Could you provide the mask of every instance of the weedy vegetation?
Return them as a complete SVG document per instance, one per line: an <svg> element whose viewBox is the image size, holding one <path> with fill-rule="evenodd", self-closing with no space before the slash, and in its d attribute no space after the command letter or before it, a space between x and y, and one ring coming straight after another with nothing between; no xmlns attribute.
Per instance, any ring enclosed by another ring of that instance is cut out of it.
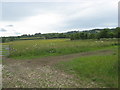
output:
<svg viewBox="0 0 120 90"><path fill-rule="evenodd" d="M100 86L105 87L114 87L114 88L118 87L118 55L116 54L111 54L107 55L96 55L88 56L78 57L68 62L65 62L65 61L58 63L60 64L55 65L55 67L64 71L70 74L74 74L78 76L80 79L81 80L82 80L90 82L95 82L99 84Z"/></svg>
<svg viewBox="0 0 120 90"><path fill-rule="evenodd" d="M118 46L119 46L118 41L117 39L111 39L107 38L109 39L100 39L102 40L94 39L79 40L61 39L47 39L29 40L11 41L13 42L3 43L9 45L10 45L10 53L9 58L20 59L20 60L29 59L44 57L53 56L65 55L69 54L85 52L90 52L100 50L111 50L115 52L105 55L104 53L102 54L98 54L94 55L77 57L74 59L67 61L63 61L58 63L52 66L69 74L77 75L78 79L88 82L94 82L103 87L118 87Z"/></svg>
<svg viewBox="0 0 120 90"><path fill-rule="evenodd" d="M10 58L21 59L35 58L42 57L53 56L69 54L83 52L93 51L106 48L112 48L116 46L117 44L117 39L113 40L112 39L104 40L91 40L93 39L85 40L75 40L71 41L70 39L49 39L45 40L27 40L15 41L7 43L9 46L10 44L10 56L9 56Z"/></svg>

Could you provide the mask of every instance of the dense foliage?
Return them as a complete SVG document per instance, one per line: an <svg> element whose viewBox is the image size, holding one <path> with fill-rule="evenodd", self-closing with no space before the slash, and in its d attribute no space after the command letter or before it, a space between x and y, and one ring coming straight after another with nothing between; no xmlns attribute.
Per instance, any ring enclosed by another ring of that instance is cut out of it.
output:
<svg viewBox="0 0 120 90"><path fill-rule="evenodd" d="M85 31L74 34L71 35L71 40L84 39L95 39L108 38L120 38L120 28L118 27L114 29L104 28L106 29L96 29L89 31Z"/></svg>

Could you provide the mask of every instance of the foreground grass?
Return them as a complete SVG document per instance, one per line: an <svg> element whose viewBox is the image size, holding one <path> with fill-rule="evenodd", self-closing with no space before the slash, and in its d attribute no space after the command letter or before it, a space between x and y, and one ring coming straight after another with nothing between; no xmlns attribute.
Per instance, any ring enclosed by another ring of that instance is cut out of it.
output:
<svg viewBox="0 0 120 90"><path fill-rule="evenodd" d="M78 76L80 79L84 80L98 83L100 86L104 87L108 87L117 88L118 86L118 55L114 53L115 54L105 55L99 55L85 56L77 58L74 59L68 62L67 61L61 62L60 63L55 65L55 67L64 71L70 74L74 74Z"/></svg>
<svg viewBox="0 0 120 90"><path fill-rule="evenodd" d="M9 44L11 48L10 52L11 54L10 53L10 58L21 59L29 59L41 57L52 56L62 55L76 53L82 52L93 51L106 48L110 47L114 47L113 46L116 42L117 44L117 40L106 40L102 41L92 40L78 40L72 41L68 39L51 39L47 40L27 40L27 41L25 40L17 41L6 43Z"/></svg>

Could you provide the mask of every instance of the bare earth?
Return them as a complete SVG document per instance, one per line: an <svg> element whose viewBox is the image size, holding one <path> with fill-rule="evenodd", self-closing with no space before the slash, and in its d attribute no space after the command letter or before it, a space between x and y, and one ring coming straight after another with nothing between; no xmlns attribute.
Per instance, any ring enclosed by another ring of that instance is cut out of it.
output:
<svg viewBox="0 0 120 90"><path fill-rule="evenodd" d="M57 70L52 66L54 65L61 61L68 61L77 57L84 56L100 54L98 55L104 55L109 54L114 52L111 50L103 50L101 51L90 52L82 53L72 54L60 56L52 56L44 58L28 60L15 60L7 58L6 57L3 61L3 88L20 88L18 87L25 88L69 88L67 87L72 88L90 88L98 87L100 86L93 82L87 82L79 79L74 75L70 75L62 71L58 70Z"/></svg>

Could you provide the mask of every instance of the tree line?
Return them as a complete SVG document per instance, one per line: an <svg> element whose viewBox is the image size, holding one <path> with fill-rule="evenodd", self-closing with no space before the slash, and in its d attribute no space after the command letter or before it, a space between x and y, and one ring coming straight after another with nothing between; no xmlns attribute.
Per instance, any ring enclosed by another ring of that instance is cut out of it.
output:
<svg viewBox="0 0 120 90"><path fill-rule="evenodd" d="M103 29L96 29L89 31L85 31L73 34L72 34L70 38L72 39L70 40L84 39L95 39L108 38L120 38L120 29L118 26L117 28L111 29L107 28Z"/></svg>
<svg viewBox="0 0 120 90"><path fill-rule="evenodd" d="M28 34L26 34L19 36L4 37L2 37L2 41L3 43L6 42L18 40L27 40L42 39L47 39L62 38L70 38L72 40L87 39L94 39L109 38L120 38L120 27L116 27L118 28L108 29L110 28L100 29L87 30L81 31L72 31L64 33L45 33L47 34L36 33L32 35Z"/></svg>

